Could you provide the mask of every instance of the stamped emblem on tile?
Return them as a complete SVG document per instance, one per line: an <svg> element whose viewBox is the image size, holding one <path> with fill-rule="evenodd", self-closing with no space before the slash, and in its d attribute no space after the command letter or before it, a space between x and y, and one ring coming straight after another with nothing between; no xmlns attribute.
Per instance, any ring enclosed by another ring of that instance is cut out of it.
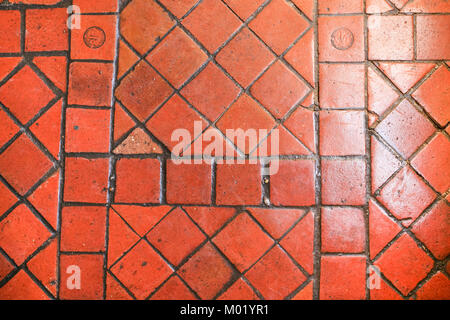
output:
<svg viewBox="0 0 450 320"><path fill-rule="evenodd" d="M106 35L104 31L100 27L94 26L87 29L84 34L83 39L86 46L92 49L97 49L103 46L106 40Z"/></svg>
<svg viewBox="0 0 450 320"><path fill-rule="evenodd" d="M333 46L334 47L339 50L346 50L352 47L352 46L354 42L354 36L352 32L349 29L345 28L339 28L334 31L331 36L331 42Z"/></svg>

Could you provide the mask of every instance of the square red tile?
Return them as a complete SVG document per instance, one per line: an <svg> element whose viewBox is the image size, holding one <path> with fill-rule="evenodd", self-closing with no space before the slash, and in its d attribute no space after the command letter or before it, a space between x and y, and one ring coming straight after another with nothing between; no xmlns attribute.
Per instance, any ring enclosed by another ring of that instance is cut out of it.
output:
<svg viewBox="0 0 450 320"><path fill-rule="evenodd" d="M66 110L66 129L65 152L94 152L99 153L101 152L108 153L110 144L110 126L111 110L103 110L70 108Z"/></svg>
<svg viewBox="0 0 450 320"><path fill-rule="evenodd" d="M61 277L60 288L60 299L65 300L102 300L104 289L103 285L104 269L104 255L80 254L78 255L61 255L60 260L60 273ZM79 275L80 277L80 288L75 287L76 282L74 279Z"/></svg>
<svg viewBox="0 0 450 320"><path fill-rule="evenodd" d="M445 41L448 37L447 33L450 28L450 15L418 15L416 24L417 32L417 58L425 60L450 60L450 46L449 41Z"/></svg>
<svg viewBox="0 0 450 320"><path fill-rule="evenodd" d="M320 292L320 300L363 300L366 296L365 290L366 284L366 257L362 256L323 256L321 259Z"/></svg>
<svg viewBox="0 0 450 320"><path fill-rule="evenodd" d="M270 199L272 204L278 206L309 206L315 204L315 164L314 160L279 160L270 162L270 169L271 173L270 180Z"/></svg>
<svg viewBox="0 0 450 320"><path fill-rule="evenodd" d="M116 52L116 32L117 16L113 15L84 15L82 18L82 28L71 30L71 59L85 59L108 60L114 60Z"/></svg>
<svg viewBox="0 0 450 320"><path fill-rule="evenodd" d="M183 20L183 25L211 52L215 51L241 26L241 21L223 2L214 0L204 0L198 5L188 17Z"/></svg>
<svg viewBox="0 0 450 320"><path fill-rule="evenodd" d="M134 159L122 158L117 161L116 166L116 177L115 202L132 203L160 203L160 161L157 159Z"/></svg>
<svg viewBox="0 0 450 320"><path fill-rule="evenodd" d="M261 203L262 192L261 187L261 166L258 164L251 164L248 163L244 164L217 164L216 191L216 202L220 205L256 205Z"/></svg>
<svg viewBox="0 0 450 320"><path fill-rule="evenodd" d="M319 38L319 61L346 62L348 61L361 62L365 60L364 43L364 16L353 16L331 17L327 16L325 17L320 17L318 21Z"/></svg>
<svg viewBox="0 0 450 320"><path fill-rule="evenodd" d="M68 202L79 202L106 203L108 191L109 165L109 158L96 158L92 159L80 158L66 158L65 165L65 177L64 200Z"/></svg>
<svg viewBox="0 0 450 320"><path fill-rule="evenodd" d="M26 15L26 25L25 48L26 51L57 51L68 50L68 29L67 25L68 15L66 8L53 8L51 9L37 9L27 10Z"/></svg>
<svg viewBox="0 0 450 320"><path fill-rule="evenodd" d="M0 13L0 27L3 31L0 36L0 53L15 52L19 52L21 48L20 45L21 34L20 36L21 28L21 18L20 11L16 10L11 10L5 11L1 10Z"/></svg>
<svg viewBox="0 0 450 320"><path fill-rule="evenodd" d="M322 202L326 205L364 205L366 194L366 167L364 159L355 158L347 160L339 159L322 159Z"/></svg>
<svg viewBox="0 0 450 320"><path fill-rule="evenodd" d="M363 64L320 64L319 68L320 76L320 84L319 95L320 103L322 108L364 108L365 102L365 85L364 87L365 67Z"/></svg>
<svg viewBox="0 0 450 320"><path fill-rule="evenodd" d="M69 84L68 103L74 105L99 106L111 106L112 96L112 81L114 68L113 64L107 63L74 62L70 65L69 78Z"/></svg>
<svg viewBox="0 0 450 320"><path fill-rule="evenodd" d="M365 115L363 111L340 111L322 111L320 114L320 154L328 156L365 155Z"/></svg>
<svg viewBox="0 0 450 320"><path fill-rule="evenodd" d="M105 250L106 216L106 207L98 207L90 206L80 207L65 207L62 211L61 236L60 251L82 252L97 252Z"/></svg>
<svg viewBox="0 0 450 320"><path fill-rule="evenodd" d="M321 224L322 224L321 235L322 239L321 243L323 252L340 253L363 253L365 250L366 237L365 216L364 211L358 208L353 208L349 207L345 208L337 207L322 207Z"/></svg>
<svg viewBox="0 0 450 320"><path fill-rule="evenodd" d="M197 204L209 204L211 201L211 173L212 169L210 164L204 163L199 164L191 163L187 164L181 163L177 163L171 160L167 161L167 178L166 195L168 203Z"/></svg>
<svg viewBox="0 0 450 320"><path fill-rule="evenodd" d="M368 17L368 52L370 60L412 60L414 57L413 22L413 16L374 16L376 15Z"/></svg>

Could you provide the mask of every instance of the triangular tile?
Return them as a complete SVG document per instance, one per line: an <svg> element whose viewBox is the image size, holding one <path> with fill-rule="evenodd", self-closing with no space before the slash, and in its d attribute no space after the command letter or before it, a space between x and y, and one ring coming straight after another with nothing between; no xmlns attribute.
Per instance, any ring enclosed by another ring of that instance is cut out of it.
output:
<svg viewBox="0 0 450 320"><path fill-rule="evenodd" d="M410 0L390 0L396 7L396 8L400 9L404 7L403 6Z"/></svg>
<svg viewBox="0 0 450 320"><path fill-rule="evenodd" d="M313 29L310 29L290 50L285 56L286 61L290 63L303 77L304 79L308 81L311 86L314 86L315 83L314 78L314 34Z"/></svg>
<svg viewBox="0 0 450 320"><path fill-rule="evenodd" d="M406 63L384 62L378 64L380 68L399 89L404 93L405 93L421 80L425 75L433 69L435 65L431 63Z"/></svg>
<svg viewBox="0 0 450 320"><path fill-rule="evenodd" d="M369 203L369 227L370 249L370 256L372 260L401 230L401 227L396 224L386 213L375 201L371 199Z"/></svg>
<svg viewBox="0 0 450 320"><path fill-rule="evenodd" d="M172 207L168 206L158 206L148 207L128 205L113 205L113 208L140 236L143 236L157 223L169 212Z"/></svg>
<svg viewBox="0 0 450 320"><path fill-rule="evenodd" d="M135 123L122 108L117 102L115 105L114 127L114 140L116 141L119 139L127 132L136 125Z"/></svg>
<svg viewBox="0 0 450 320"><path fill-rule="evenodd" d="M230 157L234 157L238 156L238 152L235 146L228 140L225 137L220 131L210 126L208 129L204 131L200 137L196 139L182 152L181 156L200 155L200 153L196 151L201 149L201 155L219 157L226 156ZM201 146L196 147L196 144L200 143L201 140Z"/></svg>
<svg viewBox="0 0 450 320"><path fill-rule="evenodd" d="M132 298L127 292L114 278L114 277L107 273L106 290L106 300L132 300Z"/></svg>
<svg viewBox="0 0 450 320"><path fill-rule="evenodd" d="M19 131L19 127L16 124L6 113L6 112L1 109L0 110L0 122L1 126L0 135L0 147L1 147L6 143Z"/></svg>
<svg viewBox="0 0 450 320"><path fill-rule="evenodd" d="M314 14L314 0L292 0L292 1L309 19L313 20Z"/></svg>
<svg viewBox="0 0 450 320"><path fill-rule="evenodd" d="M166 282L164 284L149 300L196 300L196 298L186 285L181 281L179 277L173 276Z"/></svg>
<svg viewBox="0 0 450 320"><path fill-rule="evenodd" d="M142 128L137 128L128 135L128 136L120 145L115 148L114 153L117 154L158 154L162 153L161 147L154 141L152 139Z"/></svg>
<svg viewBox="0 0 450 320"><path fill-rule="evenodd" d="M36 57L32 60L38 68L62 91L66 91L66 86L67 62L66 57L61 56L61 57L56 56L48 57L42 56L40 57Z"/></svg>
<svg viewBox="0 0 450 320"><path fill-rule="evenodd" d="M41 214L50 224L56 231L57 228L58 211L59 201L59 187L60 179L59 170L49 178L38 187L28 198L31 203Z"/></svg>
<svg viewBox="0 0 450 320"><path fill-rule="evenodd" d="M280 239L305 212L304 210L290 209L287 210L283 209L270 209L252 208L248 210L250 210L253 215L270 234L276 239Z"/></svg>
<svg viewBox="0 0 450 320"><path fill-rule="evenodd" d="M307 285L298 292L292 299L293 300L312 300L313 298L313 281L310 281Z"/></svg>
<svg viewBox="0 0 450 320"><path fill-rule="evenodd" d="M23 59L20 57L3 57L1 58L0 59L0 81L4 79L20 62Z"/></svg>
<svg viewBox="0 0 450 320"><path fill-rule="evenodd" d="M367 9L366 10L367 13L382 13L387 12L393 10L393 8L384 0L365 0L367 1L366 6Z"/></svg>
<svg viewBox="0 0 450 320"><path fill-rule="evenodd" d="M403 300L403 299L400 294L399 294L380 277L378 281L379 286L370 290L370 299L373 300Z"/></svg>
<svg viewBox="0 0 450 320"><path fill-rule="evenodd" d="M62 100L60 100L35 122L30 128L31 130L36 136L56 159L59 159L61 126Z"/></svg>
<svg viewBox="0 0 450 320"><path fill-rule="evenodd" d="M251 287L241 278L240 278L217 299L219 300L259 300L259 298L255 293Z"/></svg>
<svg viewBox="0 0 450 320"><path fill-rule="evenodd" d="M372 191L376 191L392 174L399 169L401 165L401 161L396 158L383 144L379 142L376 138L372 137L371 139L372 169Z"/></svg>
<svg viewBox="0 0 450 320"><path fill-rule="evenodd" d="M306 108L312 106L314 103L314 91L311 91L306 98L302 101L301 106L306 107Z"/></svg>
<svg viewBox="0 0 450 320"><path fill-rule="evenodd" d="M56 271L57 269L57 241L53 240L51 244L41 251L29 261L27 265L29 269L44 285L55 297L57 293L57 279L58 279Z"/></svg>
<svg viewBox="0 0 450 320"><path fill-rule="evenodd" d="M49 298L42 290L30 277L24 270L20 270L13 278L0 288L0 296L2 300L50 300ZM20 292L20 294L17 293Z"/></svg>
<svg viewBox="0 0 450 320"><path fill-rule="evenodd" d="M0 216L6 211L11 208L13 204L17 202L18 199L14 196L14 195L4 184L0 182Z"/></svg>
<svg viewBox="0 0 450 320"><path fill-rule="evenodd" d="M233 208L207 207L184 207L184 208L192 219L209 235L211 236L218 230L235 214L236 210Z"/></svg>
<svg viewBox="0 0 450 320"><path fill-rule="evenodd" d="M113 263L127 250L141 238L130 229L122 219L111 209L109 217L109 231L108 254L108 265L111 265Z"/></svg>
<svg viewBox="0 0 450 320"><path fill-rule="evenodd" d="M291 131L298 139L304 143L306 147L315 153L315 133L314 112L304 108L299 107L284 123L285 127Z"/></svg>
<svg viewBox="0 0 450 320"><path fill-rule="evenodd" d="M119 48L118 69L118 78L122 77L138 60L139 59L137 55L122 41L120 41Z"/></svg>
<svg viewBox="0 0 450 320"><path fill-rule="evenodd" d="M410 1L403 7L401 11L403 12L426 13L450 13L450 2L447 0L413 0L415 1Z"/></svg>
<svg viewBox="0 0 450 320"><path fill-rule="evenodd" d="M272 142L274 135L273 131L268 137L268 138L261 142L257 149L250 154L256 156L266 156L289 155L309 155L312 153L304 146L289 132L282 126L280 126L273 130L278 130L278 143ZM278 146L278 150L272 149L272 145Z"/></svg>
<svg viewBox="0 0 450 320"><path fill-rule="evenodd" d="M8 275L10 272L14 270L14 266L2 255L4 254L0 254L0 281L4 279L4 277Z"/></svg>
<svg viewBox="0 0 450 320"><path fill-rule="evenodd" d="M372 111L380 116L396 101L399 96L397 92L392 88L371 68L369 68L368 73L368 105L369 111Z"/></svg>

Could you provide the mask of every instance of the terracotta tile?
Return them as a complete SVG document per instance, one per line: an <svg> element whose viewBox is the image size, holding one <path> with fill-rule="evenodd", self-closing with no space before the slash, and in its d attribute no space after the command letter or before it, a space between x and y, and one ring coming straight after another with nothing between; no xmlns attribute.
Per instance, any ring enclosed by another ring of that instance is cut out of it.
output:
<svg viewBox="0 0 450 320"><path fill-rule="evenodd" d="M393 10L395 6L392 6L389 4L384 0L366 0L366 12L369 13L384 13Z"/></svg>
<svg viewBox="0 0 450 320"><path fill-rule="evenodd" d="M129 132L136 124L125 111L121 106L120 104L116 102L114 108L114 127L113 131L114 137L114 141L116 141L123 137L125 133Z"/></svg>
<svg viewBox="0 0 450 320"><path fill-rule="evenodd" d="M363 256L323 256L321 259L321 264L320 299L325 300L361 300L365 299L366 269L366 258Z"/></svg>
<svg viewBox="0 0 450 320"><path fill-rule="evenodd" d="M82 12L87 13L95 13L112 12L116 12L118 8L117 3L117 1L113 0L105 0L97 1L93 2L89 0L74 0L72 4L79 6Z"/></svg>
<svg viewBox="0 0 450 320"><path fill-rule="evenodd" d="M401 9L404 7L407 2L410 2L407 0L392 0L391 2L393 3L396 8Z"/></svg>
<svg viewBox="0 0 450 320"><path fill-rule="evenodd" d="M442 260L446 258L450 252L450 239L447 231L450 224L448 213L449 213L449 205L444 201L440 201L415 223L412 229L412 231L427 247L437 259Z"/></svg>
<svg viewBox="0 0 450 320"><path fill-rule="evenodd" d="M299 79L292 71L279 61L276 61L266 72L262 77L257 80L255 84L251 88L251 94L259 101L277 118L281 118L309 92L309 89L306 84Z"/></svg>
<svg viewBox="0 0 450 320"><path fill-rule="evenodd" d="M314 0L292 0L292 1L308 18L312 20L314 15L315 8L315 4Z"/></svg>
<svg viewBox="0 0 450 320"><path fill-rule="evenodd" d="M158 143L151 138L142 128L137 128L131 132L114 150L113 152L116 154L126 154L130 155L135 154L162 154L163 152L161 148Z"/></svg>
<svg viewBox="0 0 450 320"><path fill-rule="evenodd" d="M27 10L26 15L26 31L25 51L47 51L68 50L68 33L67 22L68 16L66 8L54 8L52 9L45 9Z"/></svg>
<svg viewBox="0 0 450 320"><path fill-rule="evenodd" d="M54 94L45 84L32 70L29 66L25 66L8 81L7 83L0 87L0 101L24 124L31 120L31 119L56 96ZM26 87L33 88L30 90L22 90ZM20 92L23 94L17 95L16 93Z"/></svg>
<svg viewBox="0 0 450 320"><path fill-rule="evenodd" d="M216 202L220 205L241 205L245 204L249 205L253 204L256 205L261 203L261 168L259 164L250 164L217 164L216 191Z"/></svg>
<svg viewBox="0 0 450 320"><path fill-rule="evenodd" d="M61 237L60 251L97 252L105 250L105 237L104 235L106 231L106 208L102 207L65 207L62 212Z"/></svg>
<svg viewBox="0 0 450 320"><path fill-rule="evenodd" d="M101 152L105 153L109 152L110 128L110 111L108 110L80 109L70 108L66 110L66 131L65 152Z"/></svg>
<svg viewBox="0 0 450 320"><path fill-rule="evenodd" d="M443 0L438 0L430 2L431 1L423 0L416 0L418 1L411 2L406 4L402 10L404 12L415 12L422 13L420 12L433 13L446 13L450 12L450 5L447 1Z"/></svg>
<svg viewBox="0 0 450 320"><path fill-rule="evenodd" d="M104 203L107 201L109 166L109 159L105 158L92 159L76 158L67 158L65 166L65 177L64 200L68 202L85 202Z"/></svg>
<svg viewBox="0 0 450 320"><path fill-rule="evenodd" d="M432 124L420 113L413 107L409 101L404 100L377 126L376 131L398 152L406 159L410 157L416 150L435 130Z"/></svg>
<svg viewBox="0 0 450 320"><path fill-rule="evenodd" d="M173 276L153 295L151 296L150 300L196 300L196 297L180 279L179 277Z"/></svg>
<svg viewBox="0 0 450 320"><path fill-rule="evenodd" d="M336 160L322 159L322 200L324 205L363 205L365 202L366 178L365 180L366 170L366 166L364 160L359 159L347 160Z"/></svg>
<svg viewBox="0 0 450 320"><path fill-rule="evenodd" d="M179 207L170 213L148 233L147 238L161 253L165 257L174 265L178 265L196 249L206 238L201 232Z"/></svg>
<svg viewBox="0 0 450 320"><path fill-rule="evenodd" d="M239 278L229 289L218 298L218 300L259 300L259 298L248 284L241 278Z"/></svg>
<svg viewBox="0 0 450 320"><path fill-rule="evenodd" d="M124 41L120 40L119 42L118 57L118 68L117 77L120 78L137 62L139 58L136 54Z"/></svg>
<svg viewBox="0 0 450 320"><path fill-rule="evenodd" d="M175 28L168 36L161 41L161 42L146 58L173 86L180 87L187 80L206 62L207 56L197 45L193 40L188 37L186 33L179 28Z"/></svg>
<svg viewBox="0 0 450 320"><path fill-rule="evenodd" d="M369 289L370 291L370 299L373 300L403 300L402 296L388 284L386 283L387 282L380 277L376 278L380 280L378 288L377 286L373 289Z"/></svg>
<svg viewBox="0 0 450 320"><path fill-rule="evenodd" d="M316 151L315 142L315 130L314 112L300 107L296 109L288 119L283 124L301 141L312 151L314 152Z"/></svg>
<svg viewBox="0 0 450 320"><path fill-rule="evenodd" d="M426 276L433 266L433 260L421 249L417 245L407 234L403 234L396 242L387 249L384 253L375 263L376 266L380 268L380 270L405 296Z"/></svg>
<svg viewBox="0 0 450 320"><path fill-rule="evenodd" d="M246 276L255 287L262 294L264 298L269 300L282 299L289 295L294 290L303 283L306 279L305 275L299 270L288 256L281 250L279 246L275 246L272 250L263 257L251 270L246 273Z"/></svg>
<svg viewBox="0 0 450 320"><path fill-rule="evenodd" d="M206 126L206 122L193 110L188 105L179 95L174 95L146 124L147 128L163 143L171 150L174 155L178 156L193 140L199 136ZM179 133L190 133L186 141L175 134L177 129ZM196 130L196 124L198 124L199 130ZM173 140L172 138L173 133L175 138Z"/></svg>
<svg viewBox="0 0 450 320"><path fill-rule="evenodd" d="M97 63L73 62L70 66L68 103L75 105L100 106L111 106L111 98L113 70L113 65L108 63Z"/></svg>
<svg viewBox="0 0 450 320"><path fill-rule="evenodd" d="M209 207L189 207L191 206L183 208L193 220L210 236L214 235L220 228L235 215L236 210L233 208Z"/></svg>
<svg viewBox="0 0 450 320"><path fill-rule="evenodd" d="M447 41L443 41L447 36L446 34L450 27L450 17L445 15L439 16L433 16L429 15L427 16L418 16L416 24L417 32L417 58L427 60L440 59L438 60L450 59L450 46Z"/></svg>
<svg viewBox="0 0 450 320"><path fill-rule="evenodd" d="M172 272L171 268L166 263L144 240L142 240L116 264L110 269L113 273L133 294L138 299L146 299L163 281L169 277Z"/></svg>
<svg viewBox="0 0 450 320"><path fill-rule="evenodd" d="M3 300L49 300L49 298L30 277L25 271L21 270L5 285L0 289L0 298ZM20 294L17 293L20 292Z"/></svg>
<svg viewBox="0 0 450 320"><path fill-rule="evenodd" d="M16 10L8 10L6 11L1 11L0 14L0 26L3 31L0 37L0 53L11 52L20 52L20 38L21 18L20 11Z"/></svg>
<svg viewBox="0 0 450 320"><path fill-rule="evenodd" d="M5 256L1 255L0 256L0 281L4 279L10 272L14 270L14 266L9 262Z"/></svg>
<svg viewBox="0 0 450 320"><path fill-rule="evenodd" d="M322 111L320 114L320 151L321 155L332 155L336 156L353 155L365 155L365 116L363 111Z"/></svg>
<svg viewBox="0 0 450 320"><path fill-rule="evenodd" d="M345 208L327 207L322 209L322 216L321 220L322 226L321 232L322 240L322 251L328 252L351 253L361 253L365 251L366 236L365 219L365 214L361 209L355 208Z"/></svg>
<svg viewBox="0 0 450 320"><path fill-rule="evenodd" d="M450 297L450 282L448 278L442 272L438 272L427 282L417 291L416 295L418 300L448 300Z"/></svg>
<svg viewBox="0 0 450 320"><path fill-rule="evenodd" d="M6 211L11 208L14 203L18 200L10 190L2 183L0 183L0 217Z"/></svg>
<svg viewBox="0 0 450 320"><path fill-rule="evenodd" d="M399 95L381 76L376 73L374 68L368 68L368 110L375 113L379 116L383 115L386 110L398 99Z"/></svg>
<svg viewBox="0 0 450 320"><path fill-rule="evenodd" d="M342 14L359 13L363 13L363 0L330 0L328 1L319 1L319 14Z"/></svg>
<svg viewBox="0 0 450 320"><path fill-rule="evenodd" d="M270 247L274 243L246 213L242 213L224 228L213 240L213 241L218 247L230 260L237 268L240 272L246 270L254 264Z"/></svg>
<svg viewBox="0 0 450 320"><path fill-rule="evenodd" d="M307 215L303 217L301 221L281 240L280 244L309 274L313 274L314 270L314 229L314 214L311 210Z"/></svg>
<svg viewBox="0 0 450 320"><path fill-rule="evenodd" d="M298 14L296 10L284 0L274 0L265 7L262 12L258 14L256 18L250 22L249 27L257 33L262 39L268 45L278 54L280 54L287 49L287 48L300 34L306 30L309 24L302 16Z"/></svg>
<svg viewBox="0 0 450 320"><path fill-rule="evenodd" d="M120 101L138 120L143 121L149 117L169 96L172 92L172 90L168 83L164 80L145 62L140 62L133 71L126 77L124 79L116 89L116 96Z"/></svg>
<svg viewBox="0 0 450 320"><path fill-rule="evenodd" d="M135 0L125 7L120 16L120 32L124 37L139 53L143 54L162 39L161 38L172 28L175 23L163 9L154 1L139 0ZM148 18L150 16L154 19L152 23L148 23Z"/></svg>
<svg viewBox="0 0 450 320"><path fill-rule="evenodd" d="M311 281L295 295L292 299L293 300L313 300L313 282Z"/></svg>
<svg viewBox="0 0 450 320"><path fill-rule="evenodd" d="M209 204L211 199L211 166L205 163L199 164L177 164L172 161L167 161L167 192L167 203L174 203L199 204ZM186 189L190 186L196 186L188 193L186 193Z"/></svg>
<svg viewBox="0 0 450 320"><path fill-rule="evenodd" d="M183 1L177 0L161 0L160 2L169 10L175 15L179 18L180 18L186 14L198 1L196 0L181 0Z"/></svg>
<svg viewBox="0 0 450 320"><path fill-rule="evenodd" d="M450 120L450 112L449 108L445 108L446 101L450 101L450 91L447 84L450 82L450 72L446 67L442 66L431 75L431 77L412 95L424 108L440 126L444 126L448 124Z"/></svg>
<svg viewBox="0 0 450 320"><path fill-rule="evenodd" d="M213 299L221 290L228 283L235 277L235 273L229 264L210 243L207 243L186 263L181 267L178 273L202 299Z"/></svg>
<svg viewBox="0 0 450 320"><path fill-rule="evenodd" d="M114 277L107 273L106 284L106 300L132 300L132 298L124 288L116 281Z"/></svg>
<svg viewBox="0 0 450 320"><path fill-rule="evenodd" d="M368 21L368 28L369 60L412 60L414 57L413 30L413 20L412 16L369 16Z"/></svg>
<svg viewBox="0 0 450 320"><path fill-rule="evenodd" d="M320 102L322 108L364 108L364 65L360 64L321 64L319 67L321 76L320 79Z"/></svg>
<svg viewBox="0 0 450 320"><path fill-rule="evenodd" d="M103 280L104 272L103 267L104 263L104 259L103 255L80 254L78 255L61 255L60 260L60 273L61 277L60 294L60 299L65 300L103 300ZM74 285L73 277L76 273L74 267L78 267L81 276L80 289L69 289L68 284Z"/></svg>
<svg viewBox="0 0 450 320"><path fill-rule="evenodd" d="M115 34L116 30L117 18L115 15L88 15L82 17L82 28L71 30L71 59L86 59L109 60L114 60L116 52L116 39Z"/></svg>
<svg viewBox="0 0 450 320"><path fill-rule="evenodd" d="M417 169L420 174L440 193L445 193L450 187L450 158L449 153L444 150L450 150L450 141L445 135L440 133L432 139L428 145L413 159L412 166Z"/></svg>
<svg viewBox="0 0 450 320"><path fill-rule="evenodd" d="M240 27L241 22L237 16L231 11L227 7L222 1L206 0L199 4L187 18L183 20L183 25L211 52L215 51Z"/></svg>
<svg viewBox="0 0 450 320"><path fill-rule="evenodd" d="M401 220L405 226L409 226L435 198L436 196L432 190L418 177L410 167L404 167L383 189L377 199L389 209L394 216Z"/></svg>
<svg viewBox="0 0 450 320"><path fill-rule="evenodd" d="M26 205L22 204L14 209L5 219L0 222L0 246L14 261L18 265L20 265L52 235L39 220L34 215Z"/></svg>
<svg viewBox="0 0 450 320"><path fill-rule="evenodd" d="M279 126L271 132L267 139L263 140L256 150L250 154L253 156L257 156L262 157L267 156L290 155L310 155L311 151L306 148L298 139L283 126Z"/></svg>
<svg viewBox="0 0 450 320"><path fill-rule="evenodd" d="M57 266L58 260L57 256L58 250L57 245L57 241L53 240L50 244L30 260L27 264L28 269L33 273L52 294L56 297L57 293Z"/></svg>
<svg viewBox="0 0 450 320"><path fill-rule="evenodd" d="M244 87L248 87L263 70L273 61L274 56L257 37L247 28L243 28L217 55L216 58L217 62L224 67L226 71L230 73L232 77Z"/></svg>
<svg viewBox="0 0 450 320"><path fill-rule="evenodd" d="M315 71L314 58L314 31L315 30L311 29L290 49L284 57L287 62L299 72L304 79L308 81L310 85L315 86L314 71Z"/></svg>
<svg viewBox="0 0 450 320"><path fill-rule="evenodd" d="M271 164L272 168L278 168L278 171L273 173L270 178L270 195L272 204L279 206L309 206L315 204L315 162L312 160L281 160L279 161L272 161Z"/></svg>
<svg viewBox="0 0 450 320"><path fill-rule="evenodd" d="M0 80L2 80L12 72L18 65L22 60L22 57L1 57L0 60Z"/></svg>
<svg viewBox="0 0 450 320"><path fill-rule="evenodd" d="M328 16L324 17L320 17L318 21L319 39L319 61L333 61L337 62L352 61L364 61L365 57L364 48L364 16L359 16L331 17ZM344 4L340 1L334 1L333 5ZM324 6L330 5L328 1ZM353 5L356 1L352 1ZM319 3L324 3L323 1Z"/></svg>
<svg viewBox="0 0 450 320"><path fill-rule="evenodd" d="M0 134L0 147L1 147L13 137L19 130L19 128L3 109L0 109L0 122L2 125L2 130Z"/></svg>
<svg viewBox="0 0 450 320"><path fill-rule="evenodd" d="M377 64L381 71L385 73L393 83L395 85L404 93L405 93L418 83L421 79L435 67L435 65L431 63L398 63L384 62Z"/></svg>
<svg viewBox="0 0 450 320"><path fill-rule="evenodd" d="M237 86L213 63L209 63L206 68L185 87L182 89L181 94L197 109L209 119L213 121L217 119L233 101L237 97L239 90Z"/></svg>
<svg viewBox="0 0 450 320"><path fill-rule="evenodd" d="M0 154L0 173L17 192L23 195L35 184L41 179L43 175L51 169L53 165L52 163L39 148L36 147L25 134L23 134L12 143L4 152Z"/></svg>
<svg viewBox="0 0 450 320"><path fill-rule="evenodd" d="M132 203L159 203L160 199L160 163L158 159L128 159L124 158L117 161L116 168L116 187L115 202Z"/></svg>
<svg viewBox="0 0 450 320"><path fill-rule="evenodd" d="M251 16L264 2L264 0L254 0L256 1L250 0L224 0L224 1L235 13L241 17L241 19L245 20Z"/></svg>
<svg viewBox="0 0 450 320"><path fill-rule="evenodd" d="M305 214L305 210L295 209L271 209L251 208L250 211L253 216L275 239L279 239Z"/></svg>
<svg viewBox="0 0 450 320"><path fill-rule="evenodd" d="M63 56L37 56L39 57L34 57L33 62L54 84L56 86L62 91L66 91L67 77L67 58Z"/></svg>

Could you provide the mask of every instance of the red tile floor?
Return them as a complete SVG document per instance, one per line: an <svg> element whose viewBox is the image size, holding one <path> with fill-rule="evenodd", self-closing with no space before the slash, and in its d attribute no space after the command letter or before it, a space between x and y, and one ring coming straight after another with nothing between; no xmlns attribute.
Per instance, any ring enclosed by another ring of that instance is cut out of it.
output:
<svg viewBox="0 0 450 320"><path fill-rule="evenodd" d="M449 299L450 202L450 3L446 0L262 0L0 0L0 289L1 299ZM222 161L230 154L216 150L212 158L201 159L208 149L197 141L214 139L236 158L245 154L243 163ZM225 134L228 129L268 130L243 146ZM189 137L181 146L171 136L175 129L185 129ZM178 156L193 155L194 164L179 164L171 158L171 151Z"/></svg>

